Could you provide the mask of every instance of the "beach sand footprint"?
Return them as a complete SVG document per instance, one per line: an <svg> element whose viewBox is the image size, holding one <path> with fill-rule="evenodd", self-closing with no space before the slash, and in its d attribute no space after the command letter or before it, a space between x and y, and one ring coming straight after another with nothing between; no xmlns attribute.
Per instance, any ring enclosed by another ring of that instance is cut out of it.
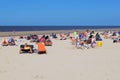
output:
<svg viewBox="0 0 120 80"><path fill-rule="evenodd" d="M0 74L7 73L7 71L5 70L0 70Z"/></svg>
<svg viewBox="0 0 120 80"><path fill-rule="evenodd" d="M36 80L46 80L46 77L42 75L35 75L32 77Z"/></svg>

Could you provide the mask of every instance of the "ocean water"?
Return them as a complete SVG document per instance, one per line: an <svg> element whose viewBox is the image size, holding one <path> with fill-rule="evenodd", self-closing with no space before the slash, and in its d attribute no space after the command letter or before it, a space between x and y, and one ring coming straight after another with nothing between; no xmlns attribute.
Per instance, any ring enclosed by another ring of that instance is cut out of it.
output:
<svg viewBox="0 0 120 80"><path fill-rule="evenodd" d="M114 28L120 28L120 26L0 26L0 32L5 32L18 31L38 31L51 30L70 30L83 29L101 29Z"/></svg>

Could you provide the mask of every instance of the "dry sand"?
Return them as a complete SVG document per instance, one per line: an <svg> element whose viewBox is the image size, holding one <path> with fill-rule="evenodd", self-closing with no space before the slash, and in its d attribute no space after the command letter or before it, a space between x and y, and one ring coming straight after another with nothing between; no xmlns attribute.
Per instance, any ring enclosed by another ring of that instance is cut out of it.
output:
<svg viewBox="0 0 120 80"><path fill-rule="evenodd" d="M94 49L85 49L83 50L74 48L74 46L70 44L70 41L68 40L64 40L62 41L57 39L53 39L53 46L48 46L46 47L47 51L47 54L44 54L40 55L35 53L33 54L19 54L20 44L24 44L26 42L30 42L24 39L22 40L18 40L17 45L18 46L4 46L4 47L0 45L0 80L120 80L120 43L117 43L113 44L111 39L104 39L103 42L103 46L101 47L97 47ZM34 43L29 43L32 44L37 48L37 45ZM0 39L0 43L1 41L3 37L1 37ZM5 37L3 38L8 38L6 37Z"/></svg>

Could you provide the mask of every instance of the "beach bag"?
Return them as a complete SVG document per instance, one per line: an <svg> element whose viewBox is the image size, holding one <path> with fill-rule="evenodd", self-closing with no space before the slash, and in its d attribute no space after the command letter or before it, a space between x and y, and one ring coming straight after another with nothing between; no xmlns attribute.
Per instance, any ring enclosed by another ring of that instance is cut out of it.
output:
<svg viewBox="0 0 120 80"><path fill-rule="evenodd" d="M102 47L102 42L100 41L98 41L97 44L98 47Z"/></svg>

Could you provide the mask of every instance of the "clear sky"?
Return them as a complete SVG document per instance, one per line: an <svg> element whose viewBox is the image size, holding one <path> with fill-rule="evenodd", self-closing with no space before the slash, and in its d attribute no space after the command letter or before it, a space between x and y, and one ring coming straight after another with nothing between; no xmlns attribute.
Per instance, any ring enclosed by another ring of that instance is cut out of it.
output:
<svg viewBox="0 0 120 80"><path fill-rule="evenodd" d="M120 25L120 0L0 0L0 25L41 25L62 25Z"/></svg>

